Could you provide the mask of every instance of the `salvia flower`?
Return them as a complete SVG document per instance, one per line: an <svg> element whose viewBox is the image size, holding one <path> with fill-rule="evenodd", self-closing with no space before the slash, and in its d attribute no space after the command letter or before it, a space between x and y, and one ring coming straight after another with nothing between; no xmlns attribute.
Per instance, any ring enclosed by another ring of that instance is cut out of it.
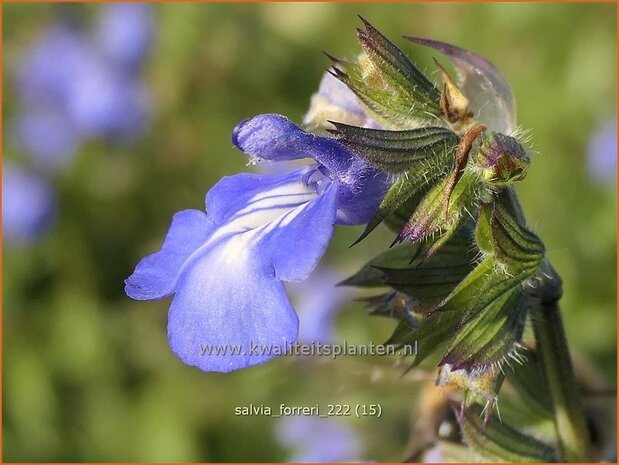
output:
<svg viewBox="0 0 619 465"><path fill-rule="evenodd" d="M285 352L287 345L293 343L298 335L298 318L288 300L282 281L297 282L306 279L326 249L336 224L361 224L371 217L388 185L382 175L335 140L316 136L304 131L283 116L261 115L240 123L234 130L232 138L235 145L249 155L252 162L268 161L273 162L306 158L314 160L310 164L285 174L269 175L245 173L223 178L206 195L206 213L189 209L176 214L161 250L143 259L126 282L126 294L137 299L158 299L175 293L169 313L168 336L171 349L184 362L206 371L227 372L261 363ZM238 348L237 354L230 351L232 346Z"/></svg>
<svg viewBox="0 0 619 465"><path fill-rule="evenodd" d="M233 135L233 144L249 155L250 163L277 162L311 158L315 164L309 165L310 171L306 181L314 187L319 194L332 186L336 189L337 204L337 223L342 224L364 224L371 218L389 185L386 176L378 169L361 159L353 152L332 138L316 136L301 129L285 117L268 113L240 123L235 129Z"/></svg>
<svg viewBox="0 0 619 465"><path fill-rule="evenodd" d="M66 102L71 96L74 79L78 76L84 62L90 61L92 54L90 47L77 30L66 26L56 25L41 34L38 39L26 52L15 73L19 100L19 109L11 125L11 135L19 148L25 153L40 167L53 170L66 166L74 156L82 138L66 110Z"/></svg>
<svg viewBox="0 0 619 465"><path fill-rule="evenodd" d="M52 187L45 179L34 173L17 166L9 162L3 162L2 171L2 237L9 245L26 245L33 242L46 232L54 218L55 212L55 193Z"/></svg>
<svg viewBox="0 0 619 465"><path fill-rule="evenodd" d="M37 105L43 102L48 105L54 104L61 106L71 93L73 78L95 53L91 43L87 39L84 32L75 27L60 23L54 25L42 33L26 51L16 71L17 85L21 97L27 105Z"/></svg>

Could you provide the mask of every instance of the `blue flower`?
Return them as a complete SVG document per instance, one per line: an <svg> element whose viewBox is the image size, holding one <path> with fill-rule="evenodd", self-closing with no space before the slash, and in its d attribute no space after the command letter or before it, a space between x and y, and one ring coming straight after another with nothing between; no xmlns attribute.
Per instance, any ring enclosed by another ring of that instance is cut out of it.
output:
<svg viewBox="0 0 619 465"><path fill-rule="evenodd" d="M112 142L129 140L141 136L147 124L151 106L150 97L139 68L152 42L153 17L150 6L139 4L112 4L104 7L99 16L98 40L91 34L72 25L60 23L43 33L27 51L16 72L17 86L21 99L19 112L14 124L18 145L40 165L46 168L59 168L73 157L82 139L101 138Z"/></svg>
<svg viewBox="0 0 619 465"><path fill-rule="evenodd" d="M588 167L591 178L597 181L608 182L613 182L616 178L617 154L617 119L608 121L596 130L589 143L587 155Z"/></svg>
<svg viewBox="0 0 619 465"><path fill-rule="evenodd" d="M126 294L135 299L156 299L175 294L169 313L168 338L173 352L184 362L205 371L228 372L262 363L284 352L297 339L299 322L296 314L289 302L282 282L299 282L307 278L326 249L336 224L357 224L367 222L376 209L388 185L383 175L362 161L335 140L306 133L283 116L262 115L238 124L233 133L233 143L249 155L252 161L281 161L305 158L314 159L313 163L285 174L271 175L245 173L223 178L206 195L206 213L196 210L187 210L176 214L161 250L143 259L126 282Z"/></svg>
<svg viewBox="0 0 619 465"><path fill-rule="evenodd" d="M85 62L78 73L74 76L71 92L66 101L66 110L70 119L78 130L86 137L103 137L114 141L134 138L140 136L145 128L150 106L148 93L140 78L116 69L110 64L98 59L93 59Z"/></svg>
<svg viewBox="0 0 619 465"><path fill-rule="evenodd" d="M359 461L360 451L360 440L357 434L349 427L333 419L308 416L294 416L290 417L283 417L280 421L276 432L279 442L295 451L288 460L293 463L338 463Z"/></svg>
<svg viewBox="0 0 619 465"><path fill-rule="evenodd" d="M40 35L36 41L27 51L19 65L17 72L17 82L20 93L26 104L37 106L42 104L63 107L66 100L72 92L74 79L86 63L90 62L96 51L80 31L64 25L56 25Z"/></svg>
<svg viewBox="0 0 619 465"><path fill-rule="evenodd" d="M435 445L424 452L422 462L425 463L446 463L447 461L444 456L445 455L440 445Z"/></svg>
<svg viewBox="0 0 619 465"><path fill-rule="evenodd" d="M97 37L101 48L106 57L120 65L129 68L135 68L141 65L149 51L153 40L154 26L154 12L152 6L146 3L110 3L105 5L98 18L97 31Z"/></svg>
<svg viewBox="0 0 619 465"><path fill-rule="evenodd" d="M16 117L13 123L13 134L19 147L31 156L38 166L48 169L56 169L66 166L76 153L80 141L79 136L73 125L64 114L57 112L53 109L48 109L42 107L23 112Z"/></svg>
<svg viewBox="0 0 619 465"><path fill-rule="evenodd" d="M55 211L55 193L51 186L42 178L35 174L18 167L9 162L3 162L2 171L2 237L10 245L26 245L37 239L46 231L54 217Z"/></svg>

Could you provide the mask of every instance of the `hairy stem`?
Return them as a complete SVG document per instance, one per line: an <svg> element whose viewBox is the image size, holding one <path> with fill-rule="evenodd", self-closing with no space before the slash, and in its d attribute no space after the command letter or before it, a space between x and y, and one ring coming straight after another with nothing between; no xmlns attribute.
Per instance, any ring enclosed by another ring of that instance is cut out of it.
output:
<svg viewBox="0 0 619 465"><path fill-rule="evenodd" d="M556 433L563 460L567 462L586 462L591 460L590 451L589 435L580 397L579 390L569 352L561 315L558 303L560 295L560 285L556 281L559 277L555 274L556 279L551 279L543 286L539 305L532 310L532 319L538 352L547 386L552 400Z"/></svg>

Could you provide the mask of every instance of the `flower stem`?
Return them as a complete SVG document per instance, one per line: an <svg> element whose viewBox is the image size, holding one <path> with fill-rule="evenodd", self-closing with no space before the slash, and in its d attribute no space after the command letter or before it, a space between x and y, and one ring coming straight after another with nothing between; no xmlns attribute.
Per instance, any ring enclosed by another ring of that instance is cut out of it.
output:
<svg viewBox="0 0 619 465"><path fill-rule="evenodd" d="M554 421L558 443L564 462L587 462L591 460L589 435L577 384L568 348L558 302L558 297L547 299L542 298L540 304L532 310L532 321L539 354L545 379L553 405Z"/></svg>

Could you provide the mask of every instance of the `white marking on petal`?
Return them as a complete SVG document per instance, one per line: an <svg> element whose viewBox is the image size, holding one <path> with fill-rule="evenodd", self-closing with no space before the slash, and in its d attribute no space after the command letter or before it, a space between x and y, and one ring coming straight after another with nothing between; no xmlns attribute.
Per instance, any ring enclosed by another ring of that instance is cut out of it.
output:
<svg viewBox="0 0 619 465"><path fill-rule="evenodd" d="M319 195L312 191L311 196L304 193L290 193L288 197L301 198L292 205L278 207L274 206L269 209L257 211L250 211L240 217L237 213L230 222L218 228L206 242L192 254L183 266L183 270L196 258L202 256L203 252L215 247L220 247L219 243L223 243L230 263L236 266L251 259L249 251L256 242L277 228L284 228L302 212L309 202ZM262 196L262 200L269 202L268 198ZM270 192L282 189L277 188ZM235 236L231 241L231 236Z"/></svg>
<svg viewBox="0 0 619 465"><path fill-rule="evenodd" d="M261 192L252 197L246 206L233 215L226 227L231 227L235 229L252 229L261 226L270 222L289 211L312 200L317 197L315 190L308 187L302 182L297 182L278 186L272 189Z"/></svg>

